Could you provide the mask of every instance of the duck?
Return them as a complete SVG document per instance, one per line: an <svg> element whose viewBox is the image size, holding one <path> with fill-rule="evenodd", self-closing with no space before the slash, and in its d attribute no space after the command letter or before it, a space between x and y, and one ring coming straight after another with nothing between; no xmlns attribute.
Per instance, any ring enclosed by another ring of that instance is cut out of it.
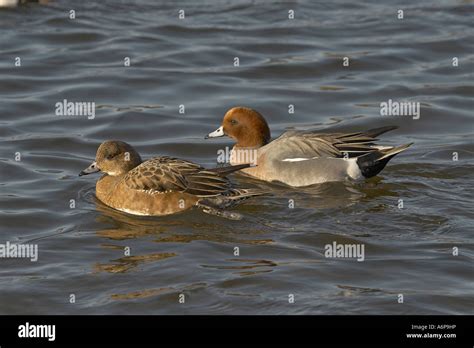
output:
<svg viewBox="0 0 474 348"><path fill-rule="evenodd" d="M96 197L103 203L112 208L132 215L149 216L163 216L178 213L198 206L206 213L225 217L231 219L241 219L240 214L225 211L225 209L232 207L249 198L265 194L260 189L246 189L234 188L226 176L251 164L242 164L231 166L206 169L200 165L189 161L173 157L165 156L156 157L143 161L138 152L128 143L115 140L109 140L102 143L98 148L95 159L88 167L80 172L79 176L100 172L104 173L96 183Z"/></svg>
<svg viewBox="0 0 474 348"><path fill-rule="evenodd" d="M276 182L295 187L301 187L328 182L352 180L361 180L375 176L380 173L393 157L409 148L413 143L396 146L384 146L376 145L377 137L387 132L399 128L395 126L388 126L371 129L366 131L347 133L329 133L313 131L287 131L272 141L269 126L265 119L258 111L247 107L238 106L230 109L225 113L221 126L204 137L207 139L228 136L236 142L231 151L229 161L231 165L238 165L249 159L252 159L252 166L242 169L242 173L257 179L269 182Z"/></svg>

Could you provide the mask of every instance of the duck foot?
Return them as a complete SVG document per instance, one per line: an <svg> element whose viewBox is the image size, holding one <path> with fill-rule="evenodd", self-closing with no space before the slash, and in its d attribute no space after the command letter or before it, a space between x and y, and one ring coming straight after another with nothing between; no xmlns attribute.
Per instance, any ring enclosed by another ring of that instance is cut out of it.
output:
<svg viewBox="0 0 474 348"><path fill-rule="evenodd" d="M242 215L234 212L227 211L213 207L200 203L196 205L204 211L202 212L212 215L221 217L232 220L240 220L244 217Z"/></svg>

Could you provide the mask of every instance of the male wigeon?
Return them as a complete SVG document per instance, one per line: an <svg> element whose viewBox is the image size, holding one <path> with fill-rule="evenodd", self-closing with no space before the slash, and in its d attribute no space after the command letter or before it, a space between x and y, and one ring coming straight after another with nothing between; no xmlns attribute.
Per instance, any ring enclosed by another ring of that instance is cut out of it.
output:
<svg viewBox="0 0 474 348"><path fill-rule="evenodd" d="M143 161L135 149L130 145L121 141L106 141L98 147L95 161L87 168L79 173L79 176L101 171L105 174L96 183L96 195L99 200L112 208L135 215L158 216L176 213L198 206L208 213L229 218L239 218L238 214L226 212L223 209L233 206L244 199L263 194L261 190L231 188L230 182L225 176L235 171L250 166L247 164L210 169L205 169L197 164L181 159L163 156Z"/></svg>
<svg viewBox="0 0 474 348"><path fill-rule="evenodd" d="M245 162L253 162L257 166L243 169L244 173L262 180L280 182L295 187L299 187L331 181L341 181L347 179L360 179L367 178L377 175L394 156L408 148L412 143L394 147L390 146L378 146L374 144L376 137L398 127L390 126L373 129L364 132L348 133L319 133L312 131L287 131L275 140L271 141L270 131L267 122L259 112L246 107L235 107L227 111L223 119L222 124L217 130L208 134L205 138L212 138L227 135L237 142L233 148L230 158L230 164L235 165Z"/></svg>

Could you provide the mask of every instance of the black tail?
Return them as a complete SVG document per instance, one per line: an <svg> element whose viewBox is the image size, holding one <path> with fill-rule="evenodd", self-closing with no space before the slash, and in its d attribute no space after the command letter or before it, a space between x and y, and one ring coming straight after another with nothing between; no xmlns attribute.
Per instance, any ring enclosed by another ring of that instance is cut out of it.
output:
<svg viewBox="0 0 474 348"><path fill-rule="evenodd" d="M252 166L253 165L246 163L248 164L242 164L230 166L220 167L210 169L206 169L206 171L208 171L213 172L221 176L225 176L239 170L247 168Z"/></svg>
<svg viewBox="0 0 474 348"><path fill-rule="evenodd" d="M398 126L384 126L386 127L382 127L371 129L362 133L372 138L375 138L382 134L387 132L398 128Z"/></svg>
<svg viewBox="0 0 474 348"><path fill-rule="evenodd" d="M368 178L372 177L376 175L383 170L386 165L394 156L410 147L414 143L410 143L395 147L374 151L362 156L358 157L357 163L364 177Z"/></svg>

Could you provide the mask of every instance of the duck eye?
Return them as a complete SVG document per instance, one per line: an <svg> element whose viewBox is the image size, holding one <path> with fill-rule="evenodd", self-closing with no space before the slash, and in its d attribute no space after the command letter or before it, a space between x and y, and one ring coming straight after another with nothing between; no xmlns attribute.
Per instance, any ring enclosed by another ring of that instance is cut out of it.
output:
<svg viewBox="0 0 474 348"><path fill-rule="evenodd" d="M110 154L106 156L107 161L108 160L110 160L115 156Z"/></svg>
<svg viewBox="0 0 474 348"><path fill-rule="evenodd" d="M237 120L233 119L232 118L231 123L232 125L236 125L238 123Z"/></svg>

